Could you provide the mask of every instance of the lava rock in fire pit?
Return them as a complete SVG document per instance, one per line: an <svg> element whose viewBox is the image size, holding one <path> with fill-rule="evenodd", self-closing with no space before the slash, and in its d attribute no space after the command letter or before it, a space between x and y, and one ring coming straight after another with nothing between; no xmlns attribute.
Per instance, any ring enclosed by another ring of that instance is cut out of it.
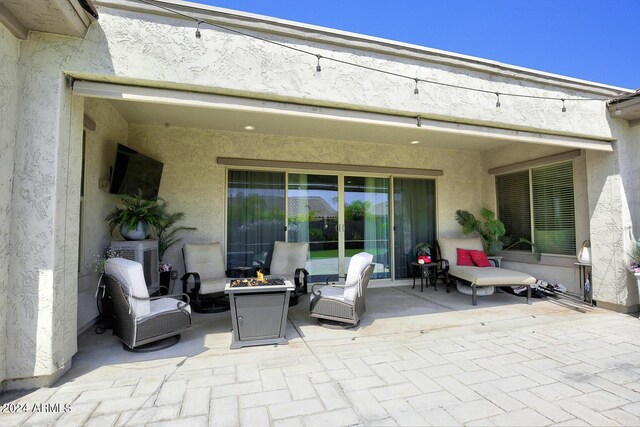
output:
<svg viewBox="0 0 640 427"><path fill-rule="evenodd" d="M230 287L245 287L268 286L281 286L285 285L284 279L278 278L261 279L257 278L248 278L246 279L235 279L230 281Z"/></svg>

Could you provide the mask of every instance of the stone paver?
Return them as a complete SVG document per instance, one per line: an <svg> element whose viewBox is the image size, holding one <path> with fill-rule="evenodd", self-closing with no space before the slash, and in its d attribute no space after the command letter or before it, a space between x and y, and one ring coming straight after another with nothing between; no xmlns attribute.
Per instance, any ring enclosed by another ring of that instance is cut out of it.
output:
<svg viewBox="0 0 640 427"><path fill-rule="evenodd" d="M289 311L288 346L268 346L229 350L230 331L217 329L216 321L229 314L194 315L194 326L177 346L154 354L141 355L124 352L111 334L82 336L79 345L83 350L74 361L75 366L55 386L25 393L5 392L0 402L27 410L0 413L0 425L121 426L140 425L165 426L288 426L479 425L640 425L640 321L634 317L597 309L582 313L540 300L529 307L514 297L493 305L482 298L478 307L471 307L467 298L429 291L419 295L406 288L369 289L366 315L359 329L333 331L321 328L308 319L308 306L303 302ZM416 309L416 298L439 303L438 313ZM389 312L386 299L392 296L396 302L406 301L410 315L400 306L396 315ZM203 347L202 335L215 336L212 347ZM100 364L101 354L106 352L112 364ZM379 308L384 307L384 316L375 317ZM59 410L67 403L70 411ZM450 303L453 309L441 312Z"/></svg>

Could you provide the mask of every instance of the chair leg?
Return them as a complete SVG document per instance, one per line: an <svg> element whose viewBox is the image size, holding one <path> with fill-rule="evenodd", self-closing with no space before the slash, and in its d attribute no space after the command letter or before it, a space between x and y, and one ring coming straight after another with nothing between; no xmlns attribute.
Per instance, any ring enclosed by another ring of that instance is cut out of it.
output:
<svg viewBox="0 0 640 427"><path fill-rule="evenodd" d="M527 287L527 304L531 305L532 304L531 299L531 285L530 285L528 286Z"/></svg>
<svg viewBox="0 0 640 427"><path fill-rule="evenodd" d="M475 285L473 285L471 286L472 290L472 305L476 306L477 304L477 289Z"/></svg>

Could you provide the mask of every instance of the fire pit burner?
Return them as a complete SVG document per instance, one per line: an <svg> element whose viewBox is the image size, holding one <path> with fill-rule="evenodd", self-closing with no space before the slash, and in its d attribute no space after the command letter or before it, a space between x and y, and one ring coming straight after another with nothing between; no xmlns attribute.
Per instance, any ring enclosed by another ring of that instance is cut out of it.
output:
<svg viewBox="0 0 640 427"><path fill-rule="evenodd" d="M283 286L285 283L283 279L279 278L259 279L261 278L249 278L245 279L235 279L230 281L230 287L246 287L269 286Z"/></svg>

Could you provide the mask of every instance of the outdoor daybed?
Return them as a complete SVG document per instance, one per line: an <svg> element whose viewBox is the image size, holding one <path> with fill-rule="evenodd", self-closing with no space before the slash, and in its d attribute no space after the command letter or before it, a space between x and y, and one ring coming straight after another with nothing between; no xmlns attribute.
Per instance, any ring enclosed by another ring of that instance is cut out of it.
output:
<svg viewBox="0 0 640 427"><path fill-rule="evenodd" d="M438 240L438 244L440 252L440 259L444 259L448 260L448 264L444 268L449 275L462 280L470 285L471 289L473 305L477 305L478 288L488 289L489 287L500 286L527 286L527 303L531 305L531 285L536 284L536 279L529 274L502 268L492 266L480 267L476 265L458 265L458 249L480 251L484 253L484 249L480 238L460 239L448 239L444 238ZM488 294L494 293L492 288Z"/></svg>

